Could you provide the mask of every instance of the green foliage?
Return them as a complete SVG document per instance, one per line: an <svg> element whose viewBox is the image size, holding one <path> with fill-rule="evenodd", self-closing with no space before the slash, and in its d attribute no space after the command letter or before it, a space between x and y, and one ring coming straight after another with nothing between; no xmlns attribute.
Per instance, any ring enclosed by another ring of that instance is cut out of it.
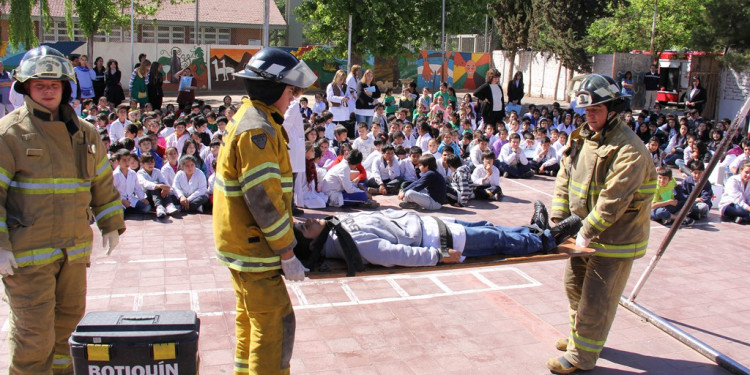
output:
<svg viewBox="0 0 750 375"><path fill-rule="evenodd" d="M10 4L9 15L9 19L14 21L8 23L9 43L12 47L17 48L22 45L28 48L38 45L39 41L35 33L34 24L31 15L32 10L35 4L39 3L41 7L43 24L49 25L51 20L49 12L49 5L47 0L42 0L38 1L32 0L0 0L0 5L5 6Z"/></svg>
<svg viewBox="0 0 750 375"><path fill-rule="evenodd" d="M588 29L588 38L589 44L587 51L591 53L603 53L626 52L633 50L649 51L654 7L654 0L631 0L629 4L622 4L614 8L612 16L598 19L591 24ZM691 42L696 31L702 28L704 21L703 16L706 12L704 6L705 0L659 0L654 47L656 51L669 50L678 50L691 47Z"/></svg>
<svg viewBox="0 0 750 375"><path fill-rule="evenodd" d="M510 50L516 50L528 48L533 38L530 32L534 23L534 7L532 1L516 0L495 0L489 3L494 15L495 25L501 38L502 48Z"/></svg>
<svg viewBox="0 0 750 375"><path fill-rule="evenodd" d="M535 9L544 9L543 20L536 21L541 25L534 31L538 34L537 48L555 53L565 66L570 69L587 72L591 70L591 61L586 49L588 45L587 38L587 27L598 18L608 16L613 2L605 0L582 0L578 1L562 0L536 0L534 5Z"/></svg>
<svg viewBox="0 0 750 375"><path fill-rule="evenodd" d="M441 15L442 1L438 0L304 0L295 11L299 21L304 25L305 35L313 44L330 45L331 49L317 49L312 52L312 57L346 57L348 36L348 16L352 13L352 56L360 56L368 53L385 58L399 55L409 48L418 49L424 45L428 48L440 49ZM446 0L446 15L445 26L446 34L472 33L483 32L487 0L471 2L460 0Z"/></svg>
<svg viewBox="0 0 750 375"><path fill-rule="evenodd" d="M724 62L737 71L747 70L750 66L750 0L709 0L704 2L705 11L703 15L704 22L692 34L694 45L696 49L711 51L725 51Z"/></svg>

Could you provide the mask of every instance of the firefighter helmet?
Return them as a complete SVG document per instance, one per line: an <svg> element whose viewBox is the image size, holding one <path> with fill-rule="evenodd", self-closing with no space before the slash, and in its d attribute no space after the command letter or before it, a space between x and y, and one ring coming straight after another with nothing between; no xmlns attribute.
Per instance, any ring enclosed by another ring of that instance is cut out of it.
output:
<svg viewBox="0 0 750 375"><path fill-rule="evenodd" d="M300 61L290 53L278 48L268 47L262 49L253 56L247 64L245 69L235 74L235 76L251 80L265 80L303 88L307 88L313 84L317 79L315 73L308 67L304 61Z"/></svg>
<svg viewBox="0 0 750 375"><path fill-rule="evenodd" d="M589 74L582 82L579 89L576 93L576 108L584 108L610 102L620 99L624 99L626 95L622 94L620 88L614 79L606 75L594 74Z"/></svg>
<svg viewBox="0 0 750 375"><path fill-rule="evenodd" d="M68 59L57 50L48 46L40 46L27 51L24 55L14 74L16 80L20 82L25 82L30 79L40 79L70 81L76 81L74 70L72 65Z"/></svg>

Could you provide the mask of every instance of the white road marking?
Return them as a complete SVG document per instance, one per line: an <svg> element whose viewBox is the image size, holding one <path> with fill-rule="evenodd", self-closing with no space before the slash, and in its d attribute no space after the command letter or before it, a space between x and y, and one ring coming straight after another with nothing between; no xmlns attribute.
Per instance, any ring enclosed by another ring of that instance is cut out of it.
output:
<svg viewBox="0 0 750 375"><path fill-rule="evenodd" d="M508 181L525 187L529 189L548 196L553 198L553 194L537 189L528 185L515 180L515 179L504 178L503 181Z"/></svg>

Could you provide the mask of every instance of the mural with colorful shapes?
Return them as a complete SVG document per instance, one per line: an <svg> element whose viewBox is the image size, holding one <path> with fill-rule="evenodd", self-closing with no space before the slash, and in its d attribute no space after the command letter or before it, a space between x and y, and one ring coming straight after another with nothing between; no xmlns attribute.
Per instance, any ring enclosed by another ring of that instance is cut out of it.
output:
<svg viewBox="0 0 750 375"><path fill-rule="evenodd" d="M163 49L159 51L157 60L161 65L161 69L165 79L164 86L164 90L176 90L178 87L178 81L174 76L174 74L185 68L190 68L197 82L198 87L203 88L208 87L208 71L204 56L203 48L199 46L188 47L184 49L178 46L174 46L168 49Z"/></svg>

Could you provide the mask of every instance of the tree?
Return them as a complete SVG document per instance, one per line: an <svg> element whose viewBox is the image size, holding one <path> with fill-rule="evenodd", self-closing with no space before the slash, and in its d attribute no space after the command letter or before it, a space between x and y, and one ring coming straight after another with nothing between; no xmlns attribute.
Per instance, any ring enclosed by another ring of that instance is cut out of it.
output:
<svg viewBox="0 0 750 375"><path fill-rule="evenodd" d="M534 7L531 1L517 0L495 0L490 3L490 7L494 14L495 25L502 41L502 47L510 52L509 60L511 61L510 71L508 77L512 79L514 72L514 63L517 52L528 48L533 38L530 32L534 23Z"/></svg>
<svg viewBox="0 0 750 375"><path fill-rule="evenodd" d="M724 61L736 71L743 71L750 67L750 0L707 0L704 4L706 10L703 14L704 22L692 34L694 49L724 52Z"/></svg>
<svg viewBox="0 0 750 375"><path fill-rule="evenodd" d="M14 21L8 23L9 44L16 49L21 45L29 48L39 44L33 25L34 25L31 15L33 7L37 4L40 6L43 24L50 24L51 22L48 0L0 0L0 4L4 9L9 3L9 19Z"/></svg>
<svg viewBox="0 0 750 375"><path fill-rule="evenodd" d="M401 54L410 47L440 48L439 38L441 27L441 0L417 0L405 3L397 0L304 0L296 10L299 22L303 23L306 37L313 43L328 45L330 49L316 49L310 52L313 55L331 57L346 57L348 36L348 15L352 14L352 55L357 56L372 54L379 57L393 57ZM457 0L446 0L446 34L467 33L478 32L484 28L487 0L472 2Z"/></svg>
<svg viewBox="0 0 750 375"><path fill-rule="evenodd" d="M611 17L600 18L592 23L588 28L588 38L589 44L587 51L591 53L603 53L626 52L634 50L649 51L654 7L654 0L631 0L629 4L621 4L614 9ZM690 47L694 33L701 27L704 22L703 16L706 12L703 0L659 0L654 47L655 52L667 49L677 50Z"/></svg>
<svg viewBox="0 0 750 375"><path fill-rule="evenodd" d="M587 27L600 17L609 15L611 0L581 0L577 1L563 0L535 0L535 9L544 9L544 21L537 23L543 25L534 32L538 33L537 47L554 53L568 69L587 72L591 70L591 61L586 51L587 43Z"/></svg>

